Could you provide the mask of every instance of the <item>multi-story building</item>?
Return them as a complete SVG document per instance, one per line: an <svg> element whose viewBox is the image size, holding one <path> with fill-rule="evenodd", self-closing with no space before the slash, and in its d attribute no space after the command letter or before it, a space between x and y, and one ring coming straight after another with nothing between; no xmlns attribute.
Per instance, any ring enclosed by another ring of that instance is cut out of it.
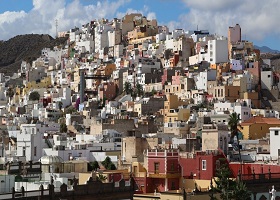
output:
<svg viewBox="0 0 280 200"><path fill-rule="evenodd" d="M177 150L173 149L164 149L162 150L156 149L154 150L147 150L145 156L145 162L144 166L146 167L147 171L147 178L149 178L149 187L150 185L149 191L154 191L159 192L179 189L179 182L181 174L179 162L179 153Z"/></svg>
<svg viewBox="0 0 280 200"><path fill-rule="evenodd" d="M213 150L222 150L227 155L229 138L230 136L228 126L224 124L204 124L202 128L202 151Z"/></svg>
<svg viewBox="0 0 280 200"><path fill-rule="evenodd" d="M241 128L239 130L242 132L244 139L259 139L265 137L268 132L269 134L269 128L274 127L280 127L280 120L276 118L268 117L256 116L254 116L249 119L245 121L240 124Z"/></svg>

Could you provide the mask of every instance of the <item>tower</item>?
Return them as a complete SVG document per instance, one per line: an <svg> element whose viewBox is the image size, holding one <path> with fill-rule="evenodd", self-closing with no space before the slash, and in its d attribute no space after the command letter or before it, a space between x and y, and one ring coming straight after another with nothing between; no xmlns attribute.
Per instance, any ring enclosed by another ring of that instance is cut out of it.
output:
<svg viewBox="0 0 280 200"><path fill-rule="evenodd" d="M234 43L241 42L241 28L239 24L237 24L233 27L229 27L228 32L228 45L229 59L233 58L232 57L232 44Z"/></svg>
<svg viewBox="0 0 280 200"><path fill-rule="evenodd" d="M85 80L84 69L80 69L80 103L83 103L84 101L84 96L85 84Z"/></svg>

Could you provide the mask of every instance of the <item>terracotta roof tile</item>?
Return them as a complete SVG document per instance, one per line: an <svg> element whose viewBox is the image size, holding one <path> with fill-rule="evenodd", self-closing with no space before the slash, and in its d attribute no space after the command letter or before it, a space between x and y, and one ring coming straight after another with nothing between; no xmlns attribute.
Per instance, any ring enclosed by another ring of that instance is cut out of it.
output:
<svg viewBox="0 0 280 200"><path fill-rule="evenodd" d="M249 119L245 121L240 124L241 126L255 124L255 123L266 124L271 124L280 125L280 120L276 118L268 118L260 116L255 116L253 117L252 117Z"/></svg>

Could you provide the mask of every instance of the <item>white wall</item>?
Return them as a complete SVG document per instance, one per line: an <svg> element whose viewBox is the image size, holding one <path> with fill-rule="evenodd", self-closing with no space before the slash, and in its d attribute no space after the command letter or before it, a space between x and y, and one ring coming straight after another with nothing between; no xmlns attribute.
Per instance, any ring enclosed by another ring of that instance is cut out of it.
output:
<svg viewBox="0 0 280 200"><path fill-rule="evenodd" d="M261 88L264 89L271 90L273 82L273 72L271 71L261 71Z"/></svg>
<svg viewBox="0 0 280 200"><path fill-rule="evenodd" d="M208 43L208 56L209 60L208 61L212 64L226 62L228 62L228 41L226 40L209 40Z"/></svg>
<svg viewBox="0 0 280 200"><path fill-rule="evenodd" d="M280 144L280 127L271 127L270 129L269 127L270 133L270 154L271 156L275 156L278 157L278 149L280 149L279 142ZM277 133L278 131L278 135L276 135Z"/></svg>

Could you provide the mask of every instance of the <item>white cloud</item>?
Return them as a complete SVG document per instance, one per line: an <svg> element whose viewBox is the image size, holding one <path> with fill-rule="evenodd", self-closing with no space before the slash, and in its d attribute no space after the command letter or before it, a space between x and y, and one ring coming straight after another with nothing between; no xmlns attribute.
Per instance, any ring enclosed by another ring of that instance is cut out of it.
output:
<svg viewBox="0 0 280 200"><path fill-rule="evenodd" d="M140 13L144 16L146 16L148 20L156 19L156 14L155 12L151 12L149 7L147 5L143 5L143 8L142 8L138 10L132 8L128 8L125 13L121 12L117 12L117 15L115 15L119 18L121 18L127 14L136 13Z"/></svg>
<svg viewBox="0 0 280 200"><path fill-rule="evenodd" d="M0 40L6 40L14 36L19 34L36 33L42 33L49 34L53 36L55 35L55 20L58 19L58 31L66 31L76 26L80 26L94 19L107 18L111 18L115 17L117 10L122 6L129 2L131 0L107 0L93 1L96 3L89 5L82 5L80 0L74 0L67 4L65 0L33 0L33 8L28 12L21 11L17 12L5 12L0 15Z"/></svg>
<svg viewBox="0 0 280 200"><path fill-rule="evenodd" d="M148 13L147 14L147 19L150 20L156 19L156 14L154 12L150 12Z"/></svg>
<svg viewBox="0 0 280 200"><path fill-rule="evenodd" d="M280 35L280 26L278 26L278 20L280 17L280 12L277 11L280 6L280 1L276 0L266 0L265 3L261 0L195 0L197 1L189 0L182 0L188 8L189 12L180 16L179 20L185 29L196 29L198 24L199 29L208 29L211 33L216 33L227 36L227 30L229 26L232 26L238 23L241 25L243 38L246 34L246 38L252 40L261 40L265 37L271 34L275 34Z"/></svg>

